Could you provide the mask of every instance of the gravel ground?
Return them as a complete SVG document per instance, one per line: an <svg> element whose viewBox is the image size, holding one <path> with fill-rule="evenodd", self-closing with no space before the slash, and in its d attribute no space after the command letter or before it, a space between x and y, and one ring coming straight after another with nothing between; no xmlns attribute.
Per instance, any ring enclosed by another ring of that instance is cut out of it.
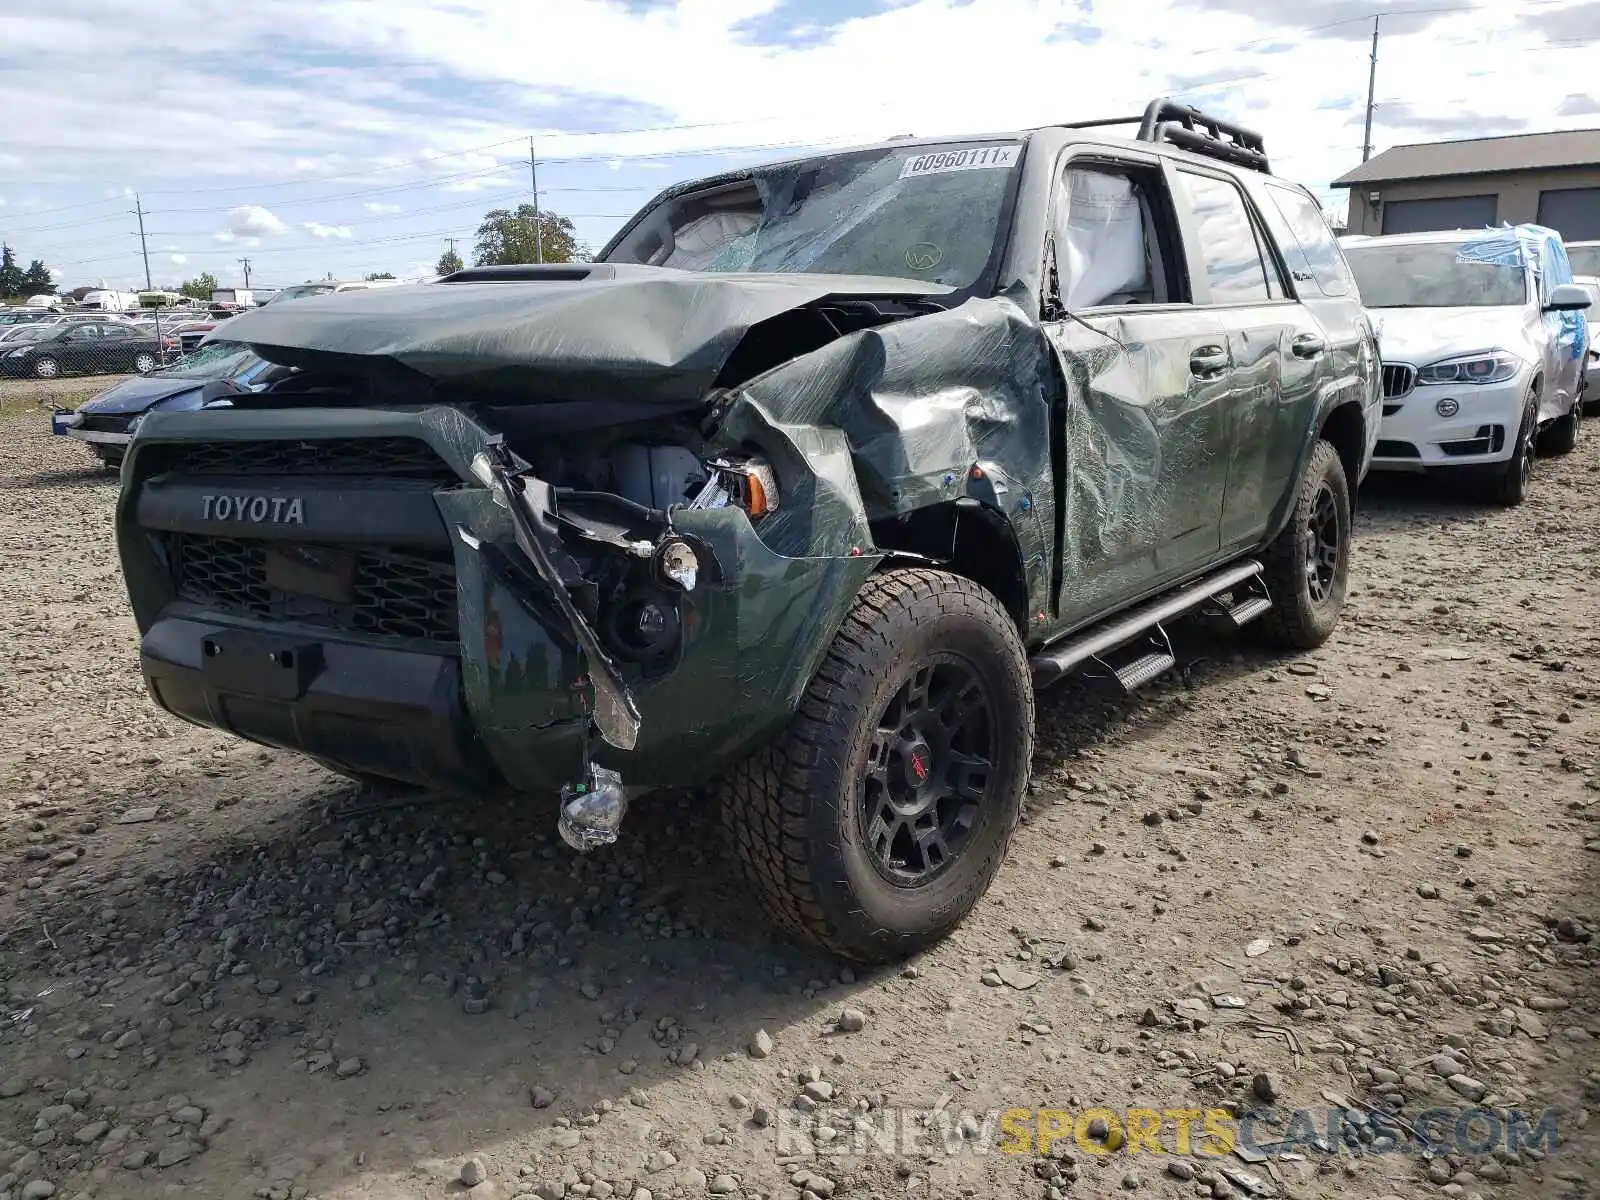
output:
<svg viewBox="0 0 1600 1200"><path fill-rule="evenodd" d="M1128 701L1082 686L1044 696L1029 816L995 889L960 931L911 965L857 974L775 942L752 914L703 805L689 798L640 805L617 848L578 860L555 841L553 805L438 801L385 806L303 761L181 724L144 696L110 529L117 481L30 416L0 425L0 1015L0 1198L92 1197L703 1197L1188 1197L1591 1196L1600 1188L1600 1061L1600 903L1600 682L1596 675L1600 438L1539 470L1532 501L1511 513L1462 503L1408 480L1366 491L1350 607L1334 641L1300 660L1269 659L1242 642L1185 640L1189 670ZM1357 1109L1330 1139L1268 1163L1177 1149L1174 1123L1138 1154L1115 1136L1129 1107L1258 1113L1257 1142L1295 1133L1291 1110ZM1488 1112L1558 1110L1558 1143L1491 1155L1390 1153L1381 1115L1477 1104ZM1086 1119L1046 1157L981 1152L984 1113L1010 1107L1065 1109ZM903 1144L875 1150L857 1127L889 1128L900 1113Z"/></svg>

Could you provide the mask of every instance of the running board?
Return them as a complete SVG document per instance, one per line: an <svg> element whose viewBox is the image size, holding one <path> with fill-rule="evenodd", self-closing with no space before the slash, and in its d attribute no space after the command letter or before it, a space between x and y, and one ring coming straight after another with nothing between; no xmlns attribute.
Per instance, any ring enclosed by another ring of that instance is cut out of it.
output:
<svg viewBox="0 0 1600 1200"><path fill-rule="evenodd" d="M1113 652L1143 634L1259 577L1263 569L1261 562L1250 559L1203 578L1176 591L1147 602L1104 624L1090 629L1055 646L1048 646L1029 661L1036 689L1057 682L1085 663ZM1175 657L1165 651L1146 655L1116 672L1119 681L1126 687L1145 683L1175 665ZM1270 609L1270 600L1258 595L1238 606L1237 612L1252 608L1262 600L1266 605L1235 622L1240 625ZM1131 685L1124 681L1124 675L1136 681Z"/></svg>

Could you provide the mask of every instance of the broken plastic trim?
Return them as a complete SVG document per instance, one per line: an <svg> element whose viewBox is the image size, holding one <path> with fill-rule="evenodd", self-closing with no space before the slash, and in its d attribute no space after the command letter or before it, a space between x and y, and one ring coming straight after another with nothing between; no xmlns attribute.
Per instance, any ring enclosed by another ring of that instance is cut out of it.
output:
<svg viewBox="0 0 1600 1200"><path fill-rule="evenodd" d="M501 436L490 440L486 449L493 488L504 500L512 519L516 543L560 610L585 657L595 699L592 720L605 741L624 752L636 746L641 717L635 701L613 660L602 647L596 634L572 600L547 547L547 542L560 540L553 528L548 484L521 476Z"/></svg>

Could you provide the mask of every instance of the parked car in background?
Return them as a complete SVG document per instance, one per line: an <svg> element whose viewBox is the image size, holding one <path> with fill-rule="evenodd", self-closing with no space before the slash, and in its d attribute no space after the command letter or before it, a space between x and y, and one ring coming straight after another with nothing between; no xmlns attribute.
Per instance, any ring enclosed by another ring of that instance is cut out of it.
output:
<svg viewBox="0 0 1600 1200"><path fill-rule="evenodd" d="M395 280L372 280L338 281L327 280L311 282L282 288L268 298L260 300L261 305L274 304L321 295L399 286L401 281Z"/></svg>
<svg viewBox="0 0 1600 1200"><path fill-rule="evenodd" d="M88 320L69 322L51 328L50 335L0 353L0 376L50 378L66 374L148 373L161 366L164 354L176 354L181 348L176 338L147 335L131 324Z"/></svg>
<svg viewBox="0 0 1600 1200"><path fill-rule="evenodd" d="M17 307L0 312L0 327L22 324L52 323L60 319L62 314L48 309L21 307Z"/></svg>
<svg viewBox="0 0 1600 1200"><path fill-rule="evenodd" d="M1592 305L1587 315L1588 343L1584 359L1585 380L1583 394L1584 412L1590 415L1600 412L1600 275L1574 276L1574 282L1585 289L1591 297Z"/></svg>
<svg viewBox="0 0 1600 1200"><path fill-rule="evenodd" d="M1579 398L1587 336L1584 312L1592 303L1587 293L1575 284L1559 234L1535 225L1493 229L1350 238L1343 249L1377 329L1384 370L1384 413L1373 470L1474 472L1488 497L1506 506L1520 503L1527 495L1536 448L1562 454L1574 446L1582 414Z"/></svg>
<svg viewBox="0 0 1600 1200"><path fill-rule="evenodd" d="M107 466L119 466L128 445L147 413L157 411L190 411L225 402L229 395L258 390L293 373L291 369L271 364L240 344L216 341L169 367L123 381L73 410L58 410L52 417L52 432L84 442Z"/></svg>
<svg viewBox="0 0 1600 1200"><path fill-rule="evenodd" d="M1571 268L1575 276L1588 277L1600 277L1600 241L1567 241L1566 248Z"/></svg>

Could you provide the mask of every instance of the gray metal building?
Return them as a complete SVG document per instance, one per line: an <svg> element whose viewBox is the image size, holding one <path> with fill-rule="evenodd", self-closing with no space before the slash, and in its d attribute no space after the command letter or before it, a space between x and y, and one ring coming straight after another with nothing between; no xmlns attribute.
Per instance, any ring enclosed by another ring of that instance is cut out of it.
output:
<svg viewBox="0 0 1600 1200"><path fill-rule="evenodd" d="M1391 234L1533 222L1558 230L1567 241L1600 240L1600 128L1395 146L1332 182L1332 187L1349 189L1349 232L1353 234Z"/></svg>

